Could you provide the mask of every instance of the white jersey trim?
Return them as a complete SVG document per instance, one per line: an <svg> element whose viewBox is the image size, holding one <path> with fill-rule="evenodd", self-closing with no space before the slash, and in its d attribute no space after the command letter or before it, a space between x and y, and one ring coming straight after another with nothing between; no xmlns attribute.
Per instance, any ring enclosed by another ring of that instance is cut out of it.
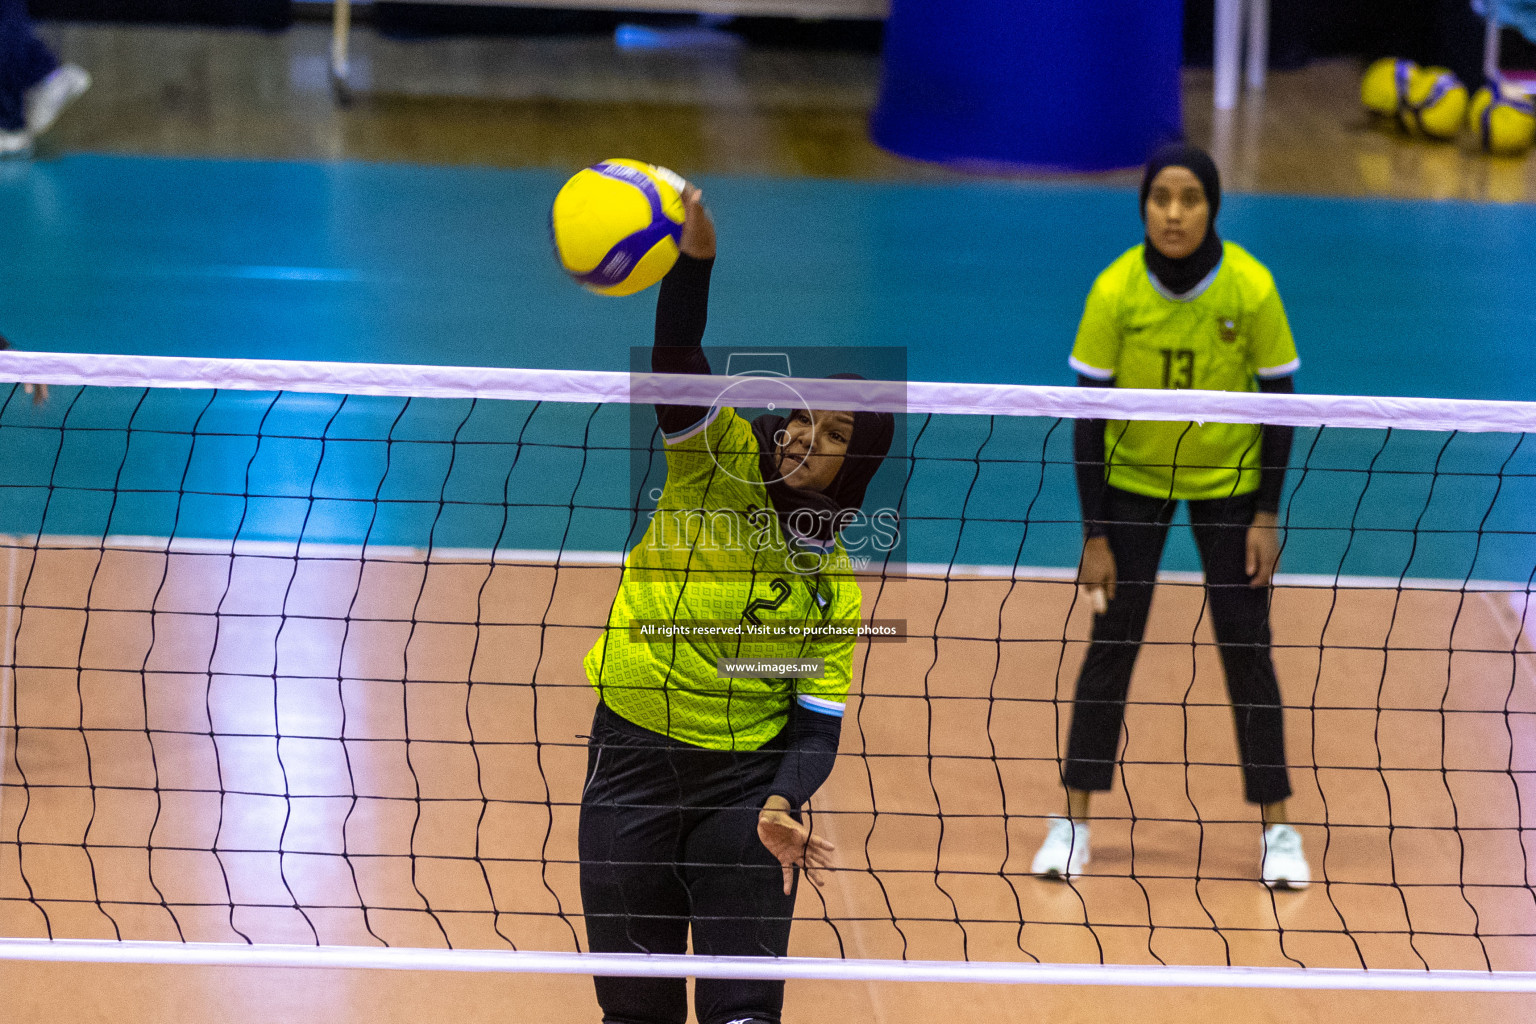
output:
<svg viewBox="0 0 1536 1024"><path fill-rule="evenodd" d="M1102 369L1085 363L1073 356L1069 356L1068 362L1071 367L1080 374L1098 380L1112 380L1116 372L1112 369Z"/></svg>
<svg viewBox="0 0 1536 1024"><path fill-rule="evenodd" d="M800 705L810 710L840 718L844 716L845 704L843 703L803 694L798 694L797 701Z"/></svg>
<svg viewBox="0 0 1536 1024"><path fill-rule="evenodd" d="M1262 379L1273 379L1291 375L1299 369L1301 362L1298 358L1275 367L1261 368L1255 370L1255 375Z"/></svg>

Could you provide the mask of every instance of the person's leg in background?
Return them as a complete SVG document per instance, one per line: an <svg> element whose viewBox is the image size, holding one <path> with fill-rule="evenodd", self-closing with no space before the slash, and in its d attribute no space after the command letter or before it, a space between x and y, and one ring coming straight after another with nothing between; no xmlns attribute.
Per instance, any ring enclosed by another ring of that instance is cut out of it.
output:
<svg viewBox="0 0 1536 1024"><path fill-rule="evenodd" d="M1171 499L1142 496L1111 487L1107 490L1104 507L1110 548L1115 561L1116 587L1105 611L1094 616L1090 646L1077 677L1063 775L1068 811L1066 818L1052 817L1047 836L1031 864L1032 873L1046 877L1070 877L1088 864L1092 793L1110 789L1121 738L1129 686L1146 627L1162 552L1177 502Z"/></svg>
<svg viewBox="0 0 1536 1024"><path fill-rule="evenodd" d="M1246 542L1256 506L1253 493L1224 499L1190 502L1190 518L1205 572L1210 615L1232 704L1247 801L1260 807L1264 830L1263 876L1266 883L1278 888L1305 888L1311 878L1302 848L1300 835L1290 823L1286 803L1292 792L1285 751L1282 699L1272 657L1269 612L1272 588L1252 586L1246 568Z"/></svg>
<svg viewBox="0 0 1536 1024"><path fill-rule="evenodd" d="M90 77L84 70L74 65L62 65L48 48L34 33L25 0L0 0L0 157L25 155L30 152L34 137L49 129L65 107L89 87Z"/></svg>
<svg viewBox="0 0 1536 1024"><path fill-rule="evenodd" d="M1110 488L1105 500L1109 541L1116 565L1117 589L1105 612L1094 616L1090 645L1076 683L1063 778L1068 791L1084 794L1111 788L1130 681L1147 624L1158 568L1177 501L1144 496Z"/></svg>

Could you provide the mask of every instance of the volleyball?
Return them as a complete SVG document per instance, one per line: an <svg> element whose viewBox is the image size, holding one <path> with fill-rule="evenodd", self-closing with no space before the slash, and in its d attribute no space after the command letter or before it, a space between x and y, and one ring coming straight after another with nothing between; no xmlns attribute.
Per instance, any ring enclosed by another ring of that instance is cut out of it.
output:
<svg viewBox="0 0 1536 1024"><path fill-rule="evenodd" d="M1370 111L1385 116L1392 117L1398 114L1402 96L1406 93L1409 79L1412 73L1418 70L1418 66L1411 61L1387 57L1376 61L1369 66L1362 79L1361 98L1363 105Z"/></svg>
<svg viewBox="0 0 1536 1024"><path fill-rule="evenodd" d="M1494 81L1475 92L1469 110L1469 121L1483 149L1491 153L1502 155L1516 155L1528 149L1536 136L1536 107L1527 93Z"/></svg>
<svg viewBox="0 0 1536 1024"><path fill-rule="evenodd" d="M1399 119L1408 130L1435 138L1453 139L1462 126L1467 107L1467 92L1465 87L1449 69L1437 67L1414 69L1407 75L1407 90L1400 93Z"/></svg>
<svg viewBox="0 0 1536 1024"><path fill-rule="evenodd" d="M581 285L598 294L621 296L637 293L660 280L675 264L685 213L681 195L685 182L674 172L632 159L610 159L577 172L556 194L551 213L551 232L558 259L565 270Z"/></svg>

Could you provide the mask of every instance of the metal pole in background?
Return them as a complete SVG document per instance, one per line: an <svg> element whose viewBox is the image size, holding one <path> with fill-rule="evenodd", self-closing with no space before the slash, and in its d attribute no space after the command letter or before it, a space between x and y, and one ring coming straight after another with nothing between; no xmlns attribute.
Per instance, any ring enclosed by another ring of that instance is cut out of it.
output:
<svg viewBox="0 0 1536 1024"><path fill-rule="evenodd" d="M333 30L331 47L330 74L332 87L338 101L345 103L349 98L348 85L348 51L350 32L350 0L333 0Z"/></svg>
<svg viewBox="0 0 1536 1024"><path fill-rule="evenodd" d="M1269 0L1249 0L1248 9L1246 68L1246 84L1250 90L1260 90L1264 88L1268 62L1270 6Z"/></svg>
<svg viewBox="0 0 1536 1024"><path fill-rule="evenodd" d="M1215 82L1214 91L1214 105L1217 110L1231 110L1236 106L1238 98L1241 51L1242 0L1216 0L1214 15L1214 41L1213 62Z"/></svg>

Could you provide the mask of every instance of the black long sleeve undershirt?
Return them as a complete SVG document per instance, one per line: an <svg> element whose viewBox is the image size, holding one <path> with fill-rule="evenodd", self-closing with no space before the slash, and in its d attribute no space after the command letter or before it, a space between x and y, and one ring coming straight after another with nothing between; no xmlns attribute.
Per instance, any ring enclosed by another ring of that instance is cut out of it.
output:
<svg viewBox="0 0 1536 1024"><path fill-rule="evenodd" d="M657 301L652 366L653 372L709 375L712 371L701 345L707 322L709 289L714 259L699 259L681 253L675 265L662 281ZM708 415L707 407L658 405L656 411L662 431L666 434L673 434L696 425Z"/></svg>
<svg viewBox="0 0 1536 1024"><path fill-rule="evenodd" d="M1105 435L1106 421L1102 419L1079 419L1074 422L1073 445L1077 486L1080 500L1085 538L1107 536L1107 528L1102 519L1106 489L1105 468ZM1078 387L1113 387L1113 381L1099 379L1080 374L1078 378Z"/></svg>
<svg viewBox="0 0 1536 1024"><path fill-rule="evenodd" d="M1294 438L1295 427L1290 426L1264 425L1262 431L1260 468L1260 481L1256 499L1256 509L1261 512L1278 513L1283 492L1284 482ZM1290 374L1282 377L1259 380L1260 392L1294 394L1294 378Z"/></svg>
<svg viewBox="0 0 1536 1024"><path fill-rule="evenodd" d="M809 710L797 702L791 706L785 728L788 732L788 744L772 785L771 794L785 797L793 808L801 808L830 775L835 765L842 723L842 717Z"/></svg>
<svg viewBox="0 0 1536 1024"><path fill-rule="evenodd" d="M1073 439L1074 459L1085 537L1089 538L1107 535L1103 514L1105 492L1105 419L1075 420ZM1266 425L1262 429L1260 457L1260 481L1256 496L1256 510L1263 512L1278 513L1288 463L1294 437L1294 427ZM1294 393L1294 377L1288 376L1259 380L1260 391L1267 393ZM1111 387L1114 381L1079 375L1078 385L1084 387Z"/></svg>

